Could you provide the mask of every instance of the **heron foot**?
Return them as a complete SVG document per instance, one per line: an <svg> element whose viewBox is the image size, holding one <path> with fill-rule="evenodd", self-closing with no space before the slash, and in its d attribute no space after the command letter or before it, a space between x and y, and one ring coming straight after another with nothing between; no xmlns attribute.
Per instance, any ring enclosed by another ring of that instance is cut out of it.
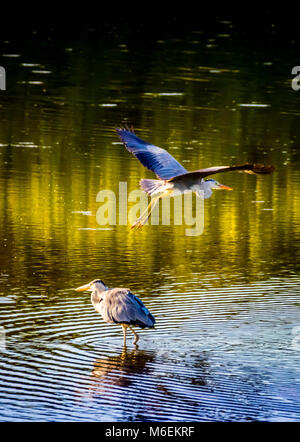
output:
<svg viewBox="0 0 300 442"><path fill-rule="evenodd" d="M140 217L140 218L137 219L133 225L132 223L131 229L137 229L135 230L142 228L143 226L146 222L148 218L147 216L147 219L144 219Z"/></svg>
<svg viewBox="0 0 300 442"><path fill-rule="evenodd" d="M142 214L131 227L131 229L135 228L137 229L143 227L143 226L148 220L151 214L151 213L159 200L162 196L163 195L159 195L154 198L151 201L147 208Z"/></svg>
<svg viewBox="0 0 300 442"><path fill-rule="evenodd" d="M130 329L134 335L134 339L133 344L136 345L137 345L137 343L139 340L139 336L134 330L131 326Z"/></svg>
<svg viewBox="0 0 300 442"><path fill-rule="evenodd" d="M135 336L133 343L135 345L137 345L138 340L139 342L139 337L136 333Z"/></svg>

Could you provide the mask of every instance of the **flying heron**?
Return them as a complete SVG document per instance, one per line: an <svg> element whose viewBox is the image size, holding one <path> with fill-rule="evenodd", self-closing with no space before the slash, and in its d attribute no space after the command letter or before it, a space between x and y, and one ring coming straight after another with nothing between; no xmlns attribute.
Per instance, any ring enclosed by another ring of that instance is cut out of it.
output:
<svg viewBox="0 0 300 442"><path fill-rule="evenodd" d="M232 190L231 187L221 184L214 179L210 179L204 180L205 177L222 172L235 171L243 171L250 174L269 174L274 170L274 166L266 166L259 164L251 164L247 163L233 166L216 166L189 172L170 154L165 150L141 139L135 135L133 129L125 128L117 128L117 133L120 139L124 144L128 151L132 153L144 166L155 173L158 179L144 179L140 180L140 186L147 194L153 197L147 208L131 227L142 227L146 222L159 199L168 196L174 196L182 194L186 191L191 191L201 198L208 198L212 195L212 191L218 189Z"/></svg>
<svg viewBox="0 0 300 442"><path fill-rule="evenodd" d="M74 290L79 291L91 291L91 301L96 311L100 313L103 319L108 323L112 323L121 325L123 329L124 341L124 346L126 346L126 333L128 327L134 335L134 339L133 344L137 344L139 337L132 327L133 326L137 326L141 328L154 328L155 320L153 316L138 297L131 293L130 289L126 288L108 288L102 280L96 279L85 285L79 287Z"/></svg>

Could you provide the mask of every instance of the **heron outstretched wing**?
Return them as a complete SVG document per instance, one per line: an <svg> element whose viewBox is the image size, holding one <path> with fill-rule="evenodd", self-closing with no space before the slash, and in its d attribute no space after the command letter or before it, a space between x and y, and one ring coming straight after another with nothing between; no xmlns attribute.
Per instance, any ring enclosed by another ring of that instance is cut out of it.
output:
<svg viewBox="0 0 300 442"><path fill-rule="evenodd" d="M116 129L119 137L127 149L129 151L147 168L155 173L157 177L164 180L168 180L173 177L187 173L187 170L170 154L165 150L149 143L136 136L134 132L126 129Z"/></svg>
<svg viewBox="0 0 300 442"><path fill-rule="evenodd" d="M267 166L259 164L253 164L245 163L245 164L233 166L218 166L202 169L197 170L185 173L177 176L170 179L170 181L173 181L185 179L200 179L218 173L232 171L242 171L251 174L269 174L275 170L274 166Z"/></svg>

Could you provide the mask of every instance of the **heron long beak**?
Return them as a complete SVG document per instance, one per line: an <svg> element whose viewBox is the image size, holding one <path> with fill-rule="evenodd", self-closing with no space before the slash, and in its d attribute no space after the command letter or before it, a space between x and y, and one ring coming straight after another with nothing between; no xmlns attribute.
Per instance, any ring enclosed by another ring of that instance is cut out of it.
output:
<svg viewBox="0 0 300 442"><path fill-rule="evenodd" d="M216 188L218 189L229 190L230 191L234 189L230 187L222 184L221 184Z"/></svg>
<svg viewBox="0 0 300 442"><path fill-rule="evenodd" d="M75 289L75 291L86 291L90 290L90 284L86 284L86 285L81 286Z"/></svg>

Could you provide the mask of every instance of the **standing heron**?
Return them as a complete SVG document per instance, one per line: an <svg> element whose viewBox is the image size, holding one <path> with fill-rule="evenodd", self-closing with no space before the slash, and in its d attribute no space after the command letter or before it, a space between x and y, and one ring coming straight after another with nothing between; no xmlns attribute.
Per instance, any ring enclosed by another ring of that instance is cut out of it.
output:
<svg viewBox="0 0 300 442"><path fill-rule="evenodd" d="M186 191L190 191L195 192L197 196L207 199L212 195L212 191L218 189L232 190L232 188L222 184L213 179L204 180L205 177L221 172L236 171L243 171L250 174L269 174L274 170L274 166L266 166L259 164L251 164L247 163L234 166L218 166L201 169L189 172L170 154L165 150L141 139L135 135L133 130L120 128L116 130L120 139L124 144L128 151L132 153L144 166L155 173L158 179L144 179L140 180L140 186L145 192L153 198L147 208L131 227L142 227L146 222L159 199L168 196L174 196L182 194Z"/></svg>
<svg viewBox="0 0 300 442"><path fill-rule="evenodd" d="M100 313L105 322L121 325L123 329L124 341L124 346L126 346L126 332L128 327L134 335L134 339L133 344L137 344L139 337L132 327L133 326L137 326L141 328L154 328L155 320L153 316L138 297L131 293L130 289L124 288L115 288L109 289L102 280L96 279L89 283L74 289L77 291L91 291L91 301L96 311Z"/></svg>

